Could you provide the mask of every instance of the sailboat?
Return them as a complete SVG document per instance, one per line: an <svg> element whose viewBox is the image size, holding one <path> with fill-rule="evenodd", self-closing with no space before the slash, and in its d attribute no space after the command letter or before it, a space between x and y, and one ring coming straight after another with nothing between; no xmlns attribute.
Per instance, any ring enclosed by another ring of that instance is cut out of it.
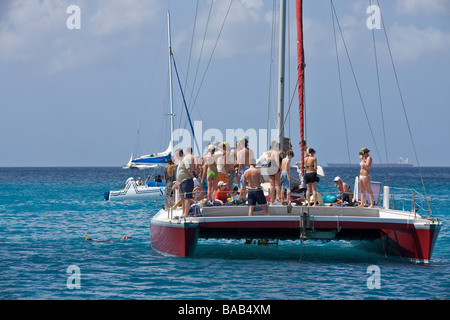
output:
<svg viewBox="0 0 450 320"><path fill-rule="evenodd" d="M169 161L173 156L173 135L174 129L173 94L172 69L173 61L171 42L170 19L170 14L167 12L168 32L169 62L169 81L170 111L170 129L171 135L169 145L165 151L157 153L144 155L134 159L132 154L127 164L123 166L123 169L137 169L141 170L162 168L166 166ZM162 182L148 181L139 184L133 177L127 179L123 188L119 190L112 190L104 193L104 200L165 200L166 194L166 184Z"/></svg>
<svg viewBox="0 0 450 320"><path fill-rule="evenodd" d="M313 240L329 241L334 240L360 241L367 240L376 242L386 255L393 255L408 259L417 263L429 263L442 223L430 213L428 217L416 209L417 198L413 199L411 210L397 210L394 203L390 201L391 190L388 185L380 189L376 199L382 198L382 206L368 207L355 207L326 204L318 206L305 206L294 203L288 206L282 205L269 205L268 215L263 215L262 211L255 212L253 216L248 216L248 205L219 206L197 207L192 216L182 217L182 210L162 209L150 220L151 247L163 253L183 257L193 255L198 244L198 239L243 239L292 240L308 241ZM298 88L300 119L300 141L305 142L304 133L303 101L304 85L303 14L303 0L296 0L298 71ZM283 120L284 49L286 0L280 0L280 18L279 93L278 114ZM306 143L301 143L302 171ZM283 141L282 130L280 130L280 141ZM279 117L278 128L282 127Z"/></svg>

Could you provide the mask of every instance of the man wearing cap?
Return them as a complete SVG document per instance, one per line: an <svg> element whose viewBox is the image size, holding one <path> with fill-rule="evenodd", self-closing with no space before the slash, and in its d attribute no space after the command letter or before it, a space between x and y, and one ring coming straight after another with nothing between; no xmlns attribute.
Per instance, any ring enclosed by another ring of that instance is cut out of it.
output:
<svg viewBox="0 0 450 320"><path fill-rule="evenodd" d="M347 183L343 182L339 176L337 176L336 178L335 176L334 182L338 190L339 194L338 199L339 199L343 202L351 202L351 200L353 192Z"/></svg>

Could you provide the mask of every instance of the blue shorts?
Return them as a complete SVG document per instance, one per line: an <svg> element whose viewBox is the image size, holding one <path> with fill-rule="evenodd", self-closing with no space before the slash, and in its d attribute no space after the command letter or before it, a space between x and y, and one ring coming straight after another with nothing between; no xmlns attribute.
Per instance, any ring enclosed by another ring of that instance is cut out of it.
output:
<svg viewBox="0 0 450 320"><path fill-rule="evenodd" d="M263 205L267 203L264 193L262 189L248 189L248 205L252 206L256 205L256 203Z"/></svg>
<svg viewBox="0 0 450 320"><path fill-rule="evenodd" d="M181 182L180 186L181 194L184 199L191 199L193 198L193 194L194 184L192 177Z"/></svg>
<svg viewBox="0 0 450 320"><path fill-rule="evenodd" d="M290 189L290 182L289 180L286 172L282 172L280 178L281 185L281 189Z"/></svg>

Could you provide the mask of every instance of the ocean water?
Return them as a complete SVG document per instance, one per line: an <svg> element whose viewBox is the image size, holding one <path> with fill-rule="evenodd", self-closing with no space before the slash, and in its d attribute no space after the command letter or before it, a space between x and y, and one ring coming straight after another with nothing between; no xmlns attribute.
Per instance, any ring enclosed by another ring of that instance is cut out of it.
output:
<svg viewBox="0 0 450 320"><path fill-rule="evenodd" d="M428 195L432 197L433 216L444 222L429 265L415 264L403 259L385 256L378 250L367 250L375 244L344 242L286 241L270 246L244 245L242 241L220 240L200 240L194 257L182 258L163 255L151 247L149 228L151 218L160 208L160 204L150 201L109 202L103 200L103 192L121 188L131 172L118 168L0 168L0 300L82 300L86 299L207 300L372 300L400 299L405 300L441 300L450 299L450 168L421 168ZM417 168L389 169L389 180L393 186L413 188L423 193ZM333 178L337 174L352 185L358 171L354 168L325 168L326 177L322 177L319 187L320 192L334 192ZM100 239L120 239L125 235L132 236L131 240L98 242L85 240L86 233L89 237ZM372 179L385 183L385 171L374 167ZM379 267L378 287L370 279L373 266ZM73 265L79 271L76 278L72 272ZM404 203L398 200L397 209ZM147 173L139 172L144 179Z"/></svg>

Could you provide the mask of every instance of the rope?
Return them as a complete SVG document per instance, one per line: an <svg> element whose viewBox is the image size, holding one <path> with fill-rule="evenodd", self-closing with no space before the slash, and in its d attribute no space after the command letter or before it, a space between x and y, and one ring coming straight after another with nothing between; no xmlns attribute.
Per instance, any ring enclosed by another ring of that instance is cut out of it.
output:
<svg viewBox="0 0 450 320"><path fill-rule="evenodd" d="M195 10L194 24L191 39L190 49L189 54L187 71L186 75L185 88L187 87L187 79L189 74L191 58L192 51L194 39L195 32L196 28L198 11L199 1L200 0L197 0L196 11Z"/></svg>
<svg viewBox="0 0 450 320"><path fill-rule="evenodd" d="M350 67L360 100L366 119L368 126L378 157L382 163L379 151L372 128L367 111L358 82L356 76L353 66L343 34L335 8L333 2L333 0L330 0L332 9L333 12L336 17L337 24L340 32L342 41L346 52L347 58L349 62ZM384 171L384 167L382 167L383 169Z"/></svg>
<svg viewBox="0 0 450 320"><path fill-rule="evenodd" d="M380 9L380 15L386 40L390 58L394 73L397 86L406 122L409 134L414 152L419 172L423 188L427 202L430 212L430 217L432 217L431 205L427 195L426 189L419 161L412 133L405 107L404 101L400 86L399 81L394 62L389 42L384 22L384 18ZM377 0L378 5L380 8L379 0Z"/></svg>
<svg viewBox="0 0 450 320"><path fill-rule="evenodd" d="M272 112L275 113L274 112L273 108L273 104L271 103L272 96L272 89L273 81L272 77L273 69L273 62L275 38L275 32L276 10L276 0L273 0L272 20L271 37L271 48L269 66L269 76L268 95L267 118L267 129L269 133L270 123L270 110L271 104L272 104ZM270 144L270 137L271 136L267 135L267 142L266 140L267 148ZM276 117L275 116L273 113L273 117Z"/></svg>
<svg viewBox="0 0 450 320"><path fill-rule="evenodd" d="M189 122L193 136L195 145L196 145L198 151L200 155L201 154L199 150L198 144L196 142L194 130L190 117L188 108L187 107L184 95L181 84L177 68L176 63L174 58L173 56L173 61L177 77L178 82L180 87L180 90L182 95L183 101L186 111Z"/></svg>
<svg viewBox="0 0 450 320"><path fill-rule="evenodd" d="M210 57L207 64L206 68L199 87L195 98L193 104L194 106L196 102L199 94L207 73L209 67L216 48L222 32L229 13L234 0L231 0L226 14L220 30L214 46Z"/></svg>
<svg viewBox="0 0 450 320"><path fill-rule="evenodd" d="M387 143L384 118L383 106L381 94L381 88L379 75L378 60L376 47L375 36L375 32L373 27L372 30L372 37L374 50L374 54L377 78L378 92L380 106L380 110L382 123L383 134L385 150L386 160L386 170L383 170L385 174L385 179L388 183L390 186L390 179L388 167L389 160L388 159ZM369 1L369 5L371 6L373 1L369 0Z"/></svg>
<svg viewBox="0 0 450 320"><path fill-rule="evenodd" d="M332 15L333 29L334 33L335 47L337 62L339 80L341 99L342 111L344 123L346 141L347 147L348 159L350 166L351 164L351 160L349 142L347 124L345 111L345 107L343 94L342 81L340 65L339 58L337 42L335 23L335 18L332 9L331 13ZM332 0L331 3L332 5Z"/></svg>

